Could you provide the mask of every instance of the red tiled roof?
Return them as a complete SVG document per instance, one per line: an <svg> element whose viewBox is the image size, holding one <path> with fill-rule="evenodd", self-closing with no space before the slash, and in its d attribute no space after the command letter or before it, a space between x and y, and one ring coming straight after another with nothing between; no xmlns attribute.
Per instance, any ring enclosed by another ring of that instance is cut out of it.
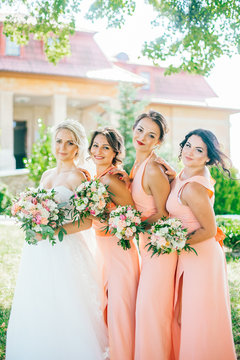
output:
<svg viewBox="0 0 240 360"><path fill-rule="evenodd" d="M25 73L55 75L64 76L85 77L88 71L98 70L106 68L112 68L112 65L98 46L93 37L94 33L84 32L77 32L70 38L72 55L60 61L56 66L48 62L43 51L43 45L41 41L37 41L32 38L27 46L24 46L23 53L21 56L6 56L0 53L0 71L21 72Z"/></svg>
<svg viewBox="0 0 240 360"><path fill-rule="evenodd" d="M142 89L139 91L140 97L163 98L177 100L199 101L203 101L208 98L217 97L216 93L212 89L207 82L203 76L199 75L194 75L182 72L177 74L173 74L169 76L165 76L164 73L165 69L160 67L145 65L133 64L125 62L118 61L114 63L118 66L135 73L139 75L144 72L149 74L150 78L150 89Z"/></svg>

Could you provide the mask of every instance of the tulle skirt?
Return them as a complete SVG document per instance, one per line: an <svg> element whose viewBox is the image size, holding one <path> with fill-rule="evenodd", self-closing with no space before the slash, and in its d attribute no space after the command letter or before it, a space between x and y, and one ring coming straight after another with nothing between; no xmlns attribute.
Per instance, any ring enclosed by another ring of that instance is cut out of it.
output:
<svg viewBox="0 0 240 360"><path fill-rule="evenodd" d="M108 359L107 346L107 334L100 305L101 296L99 286L96 265L86 242L91 240L93 231L89 230L76 234L65 236L63 242L58 242L53 247L47 240L39 242L36 246L25 244L23 251L21 263L8 327L6 356L7 360L89 360Z"/></svg>

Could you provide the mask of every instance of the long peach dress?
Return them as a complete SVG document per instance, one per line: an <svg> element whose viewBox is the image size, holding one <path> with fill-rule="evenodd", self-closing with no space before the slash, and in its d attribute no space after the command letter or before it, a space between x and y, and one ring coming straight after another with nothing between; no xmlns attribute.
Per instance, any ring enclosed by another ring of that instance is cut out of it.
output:
<svg viewBox="0 0 240 360"><path fill-rule="evenodd" d="M231 323L231 315L229 301L228 286L226 272L226 265L224 253L222 248L215 238L211 238L193 246L198 254L183 252L179 256L176 279L175 306L173 333L175 356L176 360L232 360L236 359L232 334ZM173 181L171 192L167 201L167 209L171 217L176 217L182 220L184 227L188 228L188 232L192 232L200 227L200 225L189 207L182 204L180 200L180 195L183 188L188 182L196 182L202 185L207 189L212 202L214 202L214 189L210 179L200 176L195 176L186 180L182 180L179 176ZM179 305L181 308L181 323L177 320L179 316ZM182 295L181 302L179 295L180 283L182 288Z"/></svg>
<svg viewBox="0 0 240 360"><path fill-rule="evenodd" d="M140 278L137 297L136 312L136 329L135 360L167 360L172 359L173 350L172 347L172 337L171 332L173 309L174 285L175 274L177 259L176 253L160 255L151 257L151 253L146 250L145 246L148 241L148 235L141 233L139 242L140 252L142 258L142 262ZM144 212L142 217L147 218L157 212L153 197L154 196L146 194L142 186L142 180L146 165L151 155L139 166L132 183L132 196L137 210Z"/></svg>
<svg viewBox="0 0 240 360"><path fill-rule="evenodd" d="M110 360L132 360L134 357L135 331L135 313L137 289L139 278L139 258L137 249L134 243L131 241L131 249L125 250L117 244L119 238L110 234L106 234L102 229L107 225L98 221L93 221L93 227L95 228L97 244L97 261L102 273L102 283L104 293L103 308L105 320L108 328L110 355Z"/></svg>

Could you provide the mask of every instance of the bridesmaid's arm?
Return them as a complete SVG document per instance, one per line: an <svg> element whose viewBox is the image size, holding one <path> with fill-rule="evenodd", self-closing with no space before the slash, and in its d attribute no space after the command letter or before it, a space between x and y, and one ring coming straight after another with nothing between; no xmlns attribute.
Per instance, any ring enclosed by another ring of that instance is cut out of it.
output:
<svg viewBox="0 0 240 360"><path fill-rule="evenodd" d="M166 203L170 190L170 185L167 177L160 166L155 163L151 163L148 167L145 175L143 176L147 176L147 183L153 197L157 210L157 212L145 220L151 224L157 221L164 216L168 217L168 213L166 209Z"/></svg>
<svg viewBox="0 0 240 360"><path fill-rule="evenodd" d="M206 188L198 183L191 182L186 185L182 191L181 200L183 204L189 206L194 215L200 224L200 228L189 234L190 238L187 242L192 245L199 243L215 236L217 231L214 211Z"/></svg>
<svg viewBox="0 0 240 360"><path fill-rule="evenodd" d="M114 204L118 206L119 205L123 206L130 205L134 207L135 206L130 192L126 185L123 181L119 180L118 176L114 175L111 175L107 174L103 179L103 183L108 186L108 189L111 194L111 199L114 203Z"/></svg>
<svg viewBox="0 0 240 360"><path fill-rule="evenodd" d="M79 227L78 225L78 221L76 221L71 223L67 223L62 226L62 227L55 230L56 237L61 229L62 228L67 231L67 235L73 234L91 228L92 224L92 220L88 218L85 219L80 221Z"/></svg>

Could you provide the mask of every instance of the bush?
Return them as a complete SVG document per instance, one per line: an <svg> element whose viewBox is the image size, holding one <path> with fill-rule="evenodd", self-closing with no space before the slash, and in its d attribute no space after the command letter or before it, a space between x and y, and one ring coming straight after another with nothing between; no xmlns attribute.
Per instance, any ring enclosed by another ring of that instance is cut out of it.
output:
<svg viewBox="0 0 240 360"><path fill-rule="evenodd" d="M215 213L219 215L224 214L240 214L240 180L234 180L230 179L217 168L213 167L211 170L211 174L213 178L214 178L216 182L215 187L215 203L214 205ZM234 179L239 179L240 177L236 169L231 169L231 174Z"/></svg>
<svg viewBox="0 0 240 360"><path fill-rule="evenodd" d="M226 237L224 240L224 245L234 251L240 251L240 219L233 219L225 217L217 216L217 224L222 230L225 233Z"/></svg>
<svg viewBox="0 0 240 360"><path fill-rule="evenodd" d="M40 118L38 121L38 127L39 137L37 141L33 144L31 157L28 159L24 159L25 166L29 171L29 178L34 181L35 186L38 186L42 175L45 170L52 168L56 165L56 160L52 152L51 145L51 129L46 127Z"/></svg>
<svg viewBox="0 0 240 360"><path fill-rule="evenodd" d="M10 210L7 208L11 205L12 201L12 196L10 192L9 192L6 184L0 183L0 214L4 214L8 215L10 214Z"/></svg>

